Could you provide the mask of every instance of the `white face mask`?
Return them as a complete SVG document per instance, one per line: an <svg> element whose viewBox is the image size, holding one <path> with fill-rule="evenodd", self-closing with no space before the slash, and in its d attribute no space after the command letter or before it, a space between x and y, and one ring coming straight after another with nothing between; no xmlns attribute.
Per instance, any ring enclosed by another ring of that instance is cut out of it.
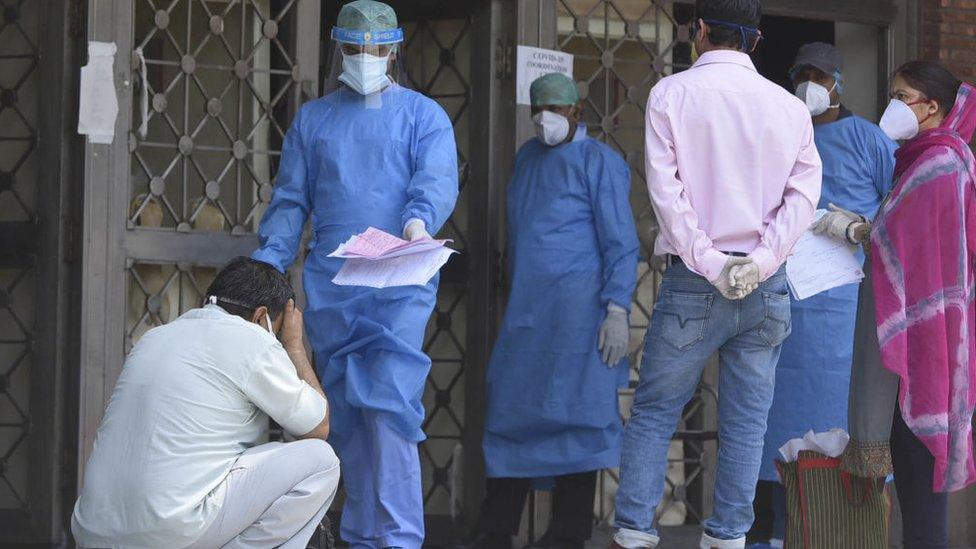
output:
<svg viewBox="0 0 976 549"><path fill-rule="evenodd" d="M389 54L385 56L376 56L365 53L350 55L343 53L343 71L338 79L360 94L366 95L376 92L389 85L391 81L387 75L389 60Z"/></svg>
<svg viewBox="0 0 976 549"><path fill-rule="evenodd" d="M879 122L879 126L888 137L895 141L911 139L917 135L919 131L919 122L915 114L909 106L904 102L896 99L892 99L885 110Z"/></svg>
<svg viewBox="0 0 976 549"><path fill-rule="evenodd" d="M839 107L839 105L830 105L830 94L836 87L836 82L830 90L815 82L809 81L805 81L797 86L795 94L799 99L803 100L812 116L817 116L825 112L829 109Z"/></svg>
<svg viewBox="0 0 976 549"><path fill-rule="evenodd" d="M547 145L554 146L559 144L566 140L569 132L569 120L565 117L551 111L543 110L532 117L538 138Z"/></svg>
<svg viewBox="0 0 976 549"><path fill-rule="evenodd" d="M275 336L269 314L265 314L267 315L265 316L267 328L269 332L273 336Z"/></svg>

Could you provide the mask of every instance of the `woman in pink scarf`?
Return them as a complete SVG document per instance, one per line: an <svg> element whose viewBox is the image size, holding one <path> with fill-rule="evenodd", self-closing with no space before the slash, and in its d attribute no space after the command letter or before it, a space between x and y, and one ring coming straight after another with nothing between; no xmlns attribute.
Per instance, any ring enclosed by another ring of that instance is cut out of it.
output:
<svg viewBox="0 0 976 549"><path fill-rule="evenodd" d="M896 153L895 186L872 223L840 209L832 212L831 234L866 246L869 258L860 299L849 407L850 444L844 454L842 468L862 477L884 477L893 471L903 518L904 546L914 548L947 547L947 494L976 482L973 448L972 422L976 396L976 309L974 303L974 263L976 259L976 162L968 145L976 128L976 88L960 82L938 63L915 61L898 68L891 82L892 101L879 124L891 138L906 141Z"/></svg>

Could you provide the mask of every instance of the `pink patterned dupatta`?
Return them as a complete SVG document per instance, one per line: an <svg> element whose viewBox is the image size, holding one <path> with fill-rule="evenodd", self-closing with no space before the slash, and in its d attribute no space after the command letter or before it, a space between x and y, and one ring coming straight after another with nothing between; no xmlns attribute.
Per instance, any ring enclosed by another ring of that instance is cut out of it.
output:
<svg viewBox="0 0 976 549"><path fill-rule="evenodd" d="M934 491L957 491L976 481L972 428L973 411L976 406L976 309L974 305L974 265L976 261L976 162L968 145L976 128L976 89L963 83L951 112L938 128L921 133L896 152L895 187L873 223L871 238L872 270L878 340L884 367L901 377L899 400L904 421L935 457Z"/></svg>

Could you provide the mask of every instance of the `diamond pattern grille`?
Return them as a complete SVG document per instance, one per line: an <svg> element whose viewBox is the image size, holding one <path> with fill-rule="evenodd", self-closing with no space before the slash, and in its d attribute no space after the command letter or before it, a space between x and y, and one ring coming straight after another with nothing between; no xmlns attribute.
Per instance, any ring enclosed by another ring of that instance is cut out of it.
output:
<svg viewBox="0 0 976 549"><path fill-rule="evenodd" d="M592 136L611 145L626 159L632 174L631 200L645 260L652 257L657 228L647 194L643 146L645 101L652 86L661 78L690 66L690 17L682 17L687 10L664 1L618 0L558 0L556 4L557 49L574 54L574 74L584 107L584 119ZM703 407L715 401L715 390L704 383L686 410L670 453L666 497L656 515L664 523L700 522L703 512L696 497L690 497L689 485L696 485L708 467L714 463L708 441L712 432L700 425ZM643 347L643 340L660 283L660 272L645 263L640 266L631 322L631 386L635 385ZM602 524L612 523L613 499L619 477L614 469L601 473L599 495L595 511L597 521ZM621 393L621 409L625 414L630 408L632 389Z"/></svg>
<svg viewBox="0 0 976 549"><path fill-rule="evenodd" d="M39 91L38 61L39 3L28 0L0 0L0 224L7 222L36 222L38 194L37 130ZM0 510L14 509L29 510L31 492L28 479L28 451L31 423L30 391L36 300L36 270L31 266L0 269Z"/></svg>
<svg viewBox="0 0 976 549"><path fill-rule="evenodd" d="M466 347L467 282L447 274L459 272L461 264L448 266L444 272L434 313L425 338L424 351L432 358L432 372L428 379L423 402L428 413L423 426L429 438L420 448L424 485L425 513L437 515L454 515L461 512L459 494L461 465L459 455L461 438L465 427L464 414L464 388L467 359ZM470 19L431 20L426 19L404 25L406 66L411 87L438 101L454 124L458 153L460 195L453 215L438 236L453 239L455 248L461 251L452 261L461 261L468 246L468 185L470 181L468 154L470 83Z"/></svg>
<svg viewBox="0 0 976 549"><path fill-rule="evenodd" d="M140 0L136 10L136 48L144 54L147 74L145 83L140 78L133 105L133 127L137 127L141 119L139 94L146 93L148 105L147 135L141 138L136 131L129 136L133 165L131 196L138 200L130 215L130 227L138 226L138 217L153 204L161 211L158 227L184 232L203 230L245 234L254 230L272 193L272 174L286 130L285 113L289 97L299 93L300 72L292 49L285 45L287 30L293 27L297 1L275 2L268 0ZM139 72L138 57L134 55L134 74ZM202 224L201 216L211 218Z"/></svg>
<svg viewBox="0 0 976 549"><path fill-rule="evenodd" d="M298 0L138 0L135 11L135 50L145 58L146 77L142 79L138 53L133 55L133 129L129 136L132 165L128 229L240 235L254 233L272 194L272 183L287 125L289 104L300 96L300 74L294 51L294 27L299 14ZM146 330L166 323L199 304L217 270L191 263L153 262L150 250L137 259L130 259L126 267L127 306L124 338L126 353ZM138 134L142 116L140 105L143 92L147 98L146 136Z"/></svg>

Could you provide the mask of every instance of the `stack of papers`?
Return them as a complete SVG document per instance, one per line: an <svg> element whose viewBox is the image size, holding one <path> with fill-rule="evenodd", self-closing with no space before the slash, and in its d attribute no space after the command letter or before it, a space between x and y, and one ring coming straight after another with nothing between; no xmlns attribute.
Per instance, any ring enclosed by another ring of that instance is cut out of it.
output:
<svg viewBox="0 0 976 549"><path fill-rule="evenodd" d="M823 235L817 235L808 230L799 240L787 261L786 270L791 291L799 301L833 288L858 282L865 277L859 260L848 243ZM822 210L818 210L816 220L828 212Z"/></svg>
<svg viewBox="0 0 976 549"><path fill-rule="evenodd" d="M336 285L353 286L364 286L378 288L427 284L447 261L451 255L457 252L445 246L450 240L425 239L416 241L407 241L378 229L371 227L361 234L352 236L328 256L345 259L343 266L332 280Z"/></svg>

